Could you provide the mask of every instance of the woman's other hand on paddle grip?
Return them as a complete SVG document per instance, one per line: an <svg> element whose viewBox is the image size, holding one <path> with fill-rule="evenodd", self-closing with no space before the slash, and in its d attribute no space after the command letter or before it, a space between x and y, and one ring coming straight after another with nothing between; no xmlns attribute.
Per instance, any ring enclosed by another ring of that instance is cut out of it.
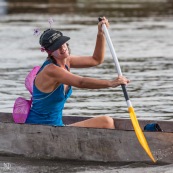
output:
<svg viewBox="0 0 173 173"><path fill-rule="evenodd" d="M127 77L122 76L118 76L117 78L111 81L111 85L112 87L116 87L123 84L127 85L127 84L131 81L126 78Z"/></svg>

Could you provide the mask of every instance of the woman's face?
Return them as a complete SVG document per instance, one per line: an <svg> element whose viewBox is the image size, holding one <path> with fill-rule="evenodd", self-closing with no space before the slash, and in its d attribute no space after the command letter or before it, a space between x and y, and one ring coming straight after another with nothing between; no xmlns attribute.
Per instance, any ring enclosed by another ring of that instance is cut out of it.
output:
<svg viewBox="0 0 173 173"><path fill-rule="evenodd" d="M69 51L66 43L64 43L61 47L52 53L53 57L61 59L61 58L65 58L69 56Z"/></svg>

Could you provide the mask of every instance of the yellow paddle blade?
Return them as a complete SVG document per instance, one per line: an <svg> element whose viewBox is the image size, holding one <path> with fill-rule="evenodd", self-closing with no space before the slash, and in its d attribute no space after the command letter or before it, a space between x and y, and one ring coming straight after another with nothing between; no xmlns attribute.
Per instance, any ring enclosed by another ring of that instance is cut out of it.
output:
<svg viewBox="0 0 173 173"><path fill-rule="evenodd" d="M128 110L130 114L130 116L135 132L138 139L141 145L146 152L153 162L157 162L156 161L153 156L151 152L145 137L139 125L138 121L136 117L136 115L134 111L133 107L129 107Z"/></svg>

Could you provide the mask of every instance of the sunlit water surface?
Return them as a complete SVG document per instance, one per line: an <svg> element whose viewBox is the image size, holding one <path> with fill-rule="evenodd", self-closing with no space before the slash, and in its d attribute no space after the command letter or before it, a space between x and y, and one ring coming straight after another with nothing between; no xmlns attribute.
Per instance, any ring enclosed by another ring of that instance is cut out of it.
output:
<svg viewBox="0 0 173 173"><path fill-rule="evenodd" d="M97 32L97 17L101 15L107 16L110 22L109 32L119 59L123 74L132 81L127 87L129 95L135 109L138 119L168 120L173 121L173 41L173 14L173 5L171 1L162 0L118 1L114 0L110 1L88 1L76 0L58 3L53 0L49 3L42 1L39 4L35 2L16 3L16 0L8 3L2 0L0 3L0 51L0 76L1 80L0 85L0 112L12 112L14 101L17 97L21 96L29 98L30 96L24 85L25 76L31 68L37 65L41 65L46 58L46 54L40 51L40 47L38 43L39 37L33 36L33 29L38 28L42 31L49 27L48 20L51 16L54 20L53 28L61 30L64 34L71 37L70 44L72 54L79 55L92 55L94 49ZM37 162L30 160L2 158L0 164L0 171L22 172L88 172L130 172L134 173L143 171L147 172L162 172L171 173L173 169L173 165L152 165L135 163L122 165L96 164L85 164L70 162L38 161ZM113 117L129 118L125 101L120 87L114 88L94 90L84 89L80 89L73 87L73 96L69 99L64 111L64 115L85 116L109 115ZM101 79L114 79L117 75L110 52L107 45L105 60L103 64L93 68L83 69L71 69L72 72L82 76L93 77ZM10 170L5 170L6 162L11 165Z"/></svg>

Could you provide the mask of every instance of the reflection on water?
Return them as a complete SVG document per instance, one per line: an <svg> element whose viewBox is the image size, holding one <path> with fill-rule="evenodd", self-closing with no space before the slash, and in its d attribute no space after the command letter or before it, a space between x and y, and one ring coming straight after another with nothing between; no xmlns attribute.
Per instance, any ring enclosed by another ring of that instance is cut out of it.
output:
<svg viewBox="0 0 173 173"><path fill-rule="evenodd" d="M148 1L138 0L129 1L111 0L98 0L100 1L92 0L57 0L39 0L41 1L29 0L22 1L16 0L8 0L9 5L8 6L8 12L9 14L20 13L42 13L44 10L44 13L55 14L61 14L63 13L69 15L70 13L73 14L87 15L94 16L97 12L97 16L103 16L101 15L109 16L124 17L133 16L142 17L153 16L157 16L161 15L164 16L168 16L173 14L173 1L171 0L152 0Z"/></svg>
<svg viewBox="0 0 173 173"><path fill-rule="evenodd" d="M6 0L1 0L0 3L0 15L3 16L5 14L7 14L7 4Z"/></svg>
<svg viewBox="0 0 173 173"><path fill-rule="evenodd" d="M164 170L164 173L171 173L173 164L170 165L162 163L156 164L154 165L151 163L101 163L87 162L65 161L42 160L26 159L16 158L8 157L0 157L0 173L8 172L9 173L155 173Z"/></svg>

